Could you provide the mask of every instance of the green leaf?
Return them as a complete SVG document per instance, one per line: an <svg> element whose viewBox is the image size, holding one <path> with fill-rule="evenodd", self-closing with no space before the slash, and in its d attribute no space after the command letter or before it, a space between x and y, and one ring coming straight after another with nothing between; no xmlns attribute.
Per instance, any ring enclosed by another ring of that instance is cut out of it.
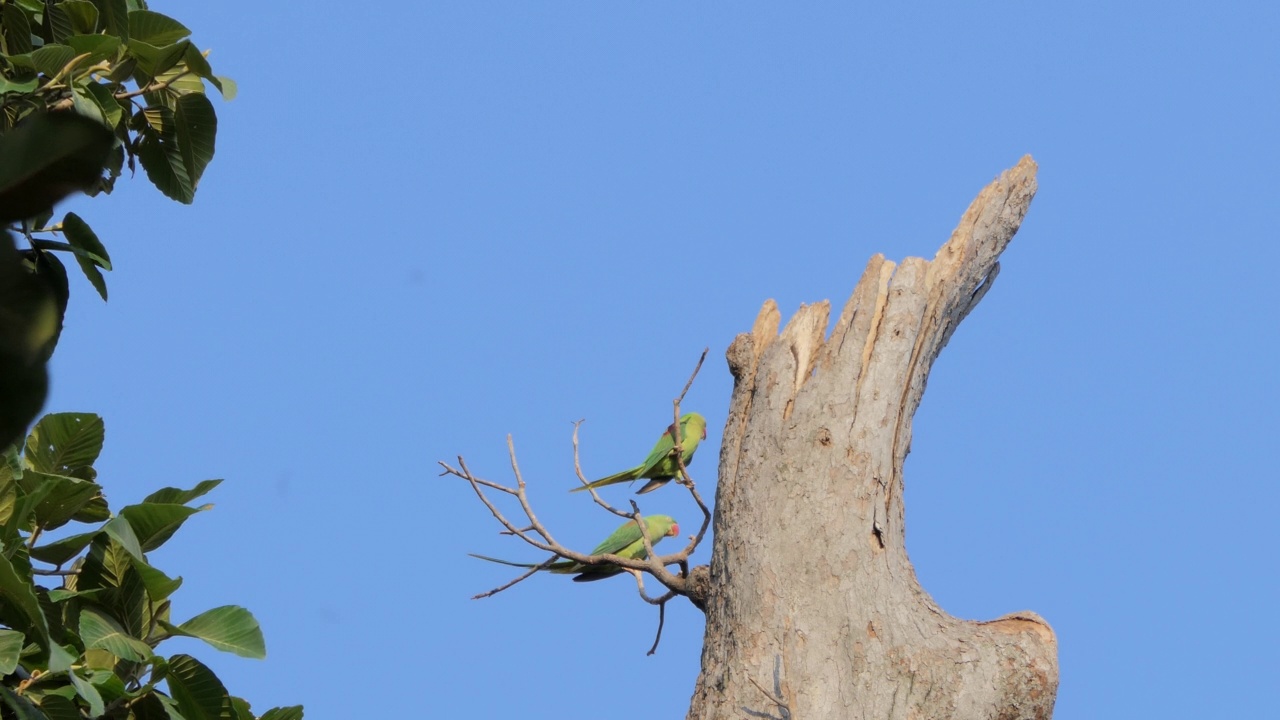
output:
<svg viewBox="0 0 1280 720"><path fill-rule="evenodd" d="M97 9L93 3L88 0L65 0L56 4L55 7L61 10L68 18L75 33L86 35L96 34L99 15Z"/></svg>
<svg viewBox="0 0 1280 720"><path fill-rule="evenodd" d="M37 216L71 192L93 186L100 177L109 152L116 142L114 135L100 124L72 113L33 113L12 130L0 137L0 224Z"/></svg>
<svg viewBox="0 0 1280 720"><path fill-rule="evenodd" d="M20 576L6 555L0 554L0 595L22 615L25 627L14 627L20 618L5 618L5 624L16 630L21 630L43 648L42 659L47 656L50 643L48 624L45 616L42 611L32 583L27 579Z"/></svg>
<svg viewBox="0 0 1280 720"><path fill-rule="evenodd" d="M65 524L84 508L88 503L101 494L102 487L97 484L66 476L43 472L36 470L28 470L19 484L29 492L41 485L48 485L49 489L34 508L36 525L46 530L54 529Z"/></svg>
<svg viewBox="0 0 1280 720"><path fill-rule="evenodd" d="M273 708L261 716L258 720L302 720L303 716L303 706L299 705L295 706L290 706Z"/></svg>
<svg viewBox="0 0 1280 720"><path fill-rule="evenodd" d="M231 699L235 714L236 720L258 720L251 710L251 706L247 701L240 697L232 696Z"/></svg>
<svg viewBox="0 0 1280 720"><path fill-rule="evenodd" d="M91 228L77 214L68 212L63 221L63 232L69 243L78 250L75 254L77 262L85 275L98 292L105 302L108 296L105 280L98 268L101 267L109 271L111 267L110 259L105 248Z"/></svg>
<svg viewBox="0 0 1280 720"><path fill-rule="evenodd" d="M192 515L210 507L191 508L184 505L157 503L144 503L125 507L120 510L120 515L126 518L136 533L144 551L149 552L159 547L170 538L177 529Z"/></svg>
<svg viewBox="0 0 1280 720"><path fill-rule="evenodd" d="M266 654L264 638L258 623L251 613L243 607L229 605L211 609L177 626L175 634L198 638L220 650L253 659L264 659Z"/></svg>
<svg viewBox="0 0 1280 720"><path fill-rule="evenodd" d="M152 691L130 703L130 713L129 720L182 720L181 714L172 714L162 700L164 696L158 691Z"/></svg>
<svg viewBox="0 0 1280 720"><path fill-rule="evenodd" d="M73 110L80 115L100 123L105 127L109 126L106 116L85 84L74 85L71 97ZM87 81L88 84L96 84L91 81Z"/></svg>
<svg viewBox="0 0 1280 720"><path fill-rule="evenodd" d="M79 632L86 649L102 649L117 657L135 662L145 662L154 654L148 644L130 635L115 619L93 606L86 606L80 611Z"/></svg>
<svg viewBox="0 0 1280 720"><path fill-rule="evenodd" d="M62 474L79 467L91 466L101 452L105 437L105 426L100 416L90 413L56 413L46 415L39 421L27 439L25 458L28 467L42 472Z"/></svg>
<svg viewBox="0 0 1280 720"><path fill-rule="evenodd" d="M157 46L141 40L132 39L127 42L128 51L137 61L138 68L152 77L159 75L174 67L184 56L190 41L184 41L162 46Z"/></svg>
<svg viewBox="0 0 1280 720"><path fill-rule="evenodd" d="M185 720L235 720L235 711L225 687L211 670L189 655L179 654L171 657L167 679L172 696L176 701Z"/></svg>
<svg viewBox="0 0 1280 720"><path fill-rule="evenodd" d="M116 675L111 668L97 668L92 670L86 679L99 691L105 701L109 703L125 696L128 692L122 679Z"/></svg>
<svg viewBox="0 0 1280 720"><path fill-rule="evenodd" d="M69 670L73 663L77 661L77 656L73 655L60 645L55 643L50 646L50 651L47 670L51 673L63 672Z"/></svg>
<svg viewBox="0 0 1280 720"><path fill-rule="evenodd" d="M223 90L223 84L214 73L214 69L209 66L209 59L194 45L188 45L187 54L183 55L182 62L192 72L212 83L219 91Z"/></svg>
<svg viewBox="0 0 1280 720"><path fill-rule="evenodd" d="M73 520L83 523L90 523L101 522L109 519L111 515L106 499L101 495L94 498L72 517Z"/></svg>
<svg viewBox="0 0 1280 720"><path fill-rule="evenodd" d="M131 39L140 40L156 46L162 46L170 44L187 37L191 34L190 30L176 20L162 14L146 10L136 10L128 13L129 29L129 35Z"/></svg>
<svg viewBox="0 0 1280 720"><path fill-rule="evenodd" d="M202 79L188 69L185 63L179 63L170 69L154 77L155 82L167 84L162 91L145 95L149 103L154 98L172 108L175 100L182 95L192 93L206 93L206 88ZM191 55L192 46L188 45L188 52L184 53L184 57Z"/></svg>
<svg viewBox="0 0 1280 720"><path fill-rule="evenodd" d="M90 81L84 86L99 108L106 121L107 126L113 129L119 125L124 115L123 109L108 87L100 83Z"/></svg>
<svg viewBox="0 0 1280 720"><path fill-rule="evenodd" d="M4 78L0 78L0 94L13 93L29 94L37 88L39 83L38 79L34 77L26 81L19 82Z"/></svg>
<svg viewBox="0 0 1280 720"><path fill-rule="evenodd" d="M102 593L102 589L89 590L83 591L75 591L59 588L49 590L49 597L52 602L57 603L73 598L87 598L91 599L99 597Z"/></svg>
<svg viewBox="0 0 1280 720"><path fill-rule="evenodd" d="M105 708L103 700L97 689L91 683L79 677L78 673L73 670L68 674L72 684L75 688L77 693L89 706L89 716L93 718L99 717L105 712Z"/></svg>
<svg viewBox="0 0 1280 720"><path fill-rule="evenodd" d="M136 560L146 560L139 541L132 527L125 518L119 516L107 522L102 529Z"/></svg>
<svg viewBox="0 0 1280 720"><path fill-rule="evenodd" d="M219 89L225 101L231 101L238 95L238 87L234 80L227 76L216 76L217 80L215 84Z"/></svg>
<svg viewBox="0 0 1280 720"><path fill-rule="evenodd" d="M49 720L45 715L25 698L18 695L12 690L6 686L0 686L0 699L13 711L14 717L18 720Z"/></svg>
<svg viewBox="0 0 1280 720"><path fill-rule="evenodd" d="M6 465L0 472L0 527L7 527L17 508L17 486L10 471ZM0 537L8 536L0 532Z"/></svg>
<svg viewBox="0 0 1280 720"><path fill-rule="evenodd" d="M73 701L60 695L46 694L39 702L40 709L46 715L49 720L82 720L83 716Z"/></svg>
<svg viewBox="0 0 1280 720"><path fill-rule="evenodd" d="M25 636L22 632L6 629L0 629L0 676L9 675L14 671L18 664L21 651L25 644Z"/></svg>
<svg viewBox="0 0 1280 720"><path fill-rule="evenodd" d="M47 39L57 43L62 43L74 33L74 28L70 17L61 9L56 7L46 8L47 12L44 13L46 22L45 25L51 33L51 37Z"/></svg>
<svg viewBox="0 0 1280 720"><path fill-rule="evenodd" d="M26 12L12 4L6 4L0 11L0 22L3 26L4 38L10 55L16 55L30 53L33 49L31 34L30 22Z"/></svg>
<svg viewBox="0 0 1280 720"><path fill-rule="evenodd" d="M183 490L172 487L165 487L144 498L143 503L176 504L185 504L192 500L203 496L223 482L223 479L212 479L199 482L192 490Z"/></svg>
<svg viewBox="0 0 1280 720"><path fill-rule="evenodd" d="M137 156L152 183L165 195L184 204L190 204L194 196L194 191L177 148L172 129L173 121L172 112L163 107L152 107L142 111L148 125L141 130L141 139L137 148Z"/></svg>
<svg viewBox="0 0 1280 720"><path fill-rule="evenodd" d="M175 109L171 112L165 107L148 107L142 112L146 122L138 149L138 155L149 178L166 195L181 202L190 204L201 175L214 154L217 121L212 104L203 93L189 93L174 100Z"/></svg>
<svg viewBox="0 0 1280 720"><path fill-rule="evenodd" d="M93 4L97 7L102 25L109 34L117 36L127 41L129 37L128 7L127 0L93 0Z"/></svg>
<svg viewBox="0 0 1280 720"><path fill-rule="evenodd" d="M32 52L31 57L33 64L38 71L51 77L61 72L63 68L75 58L77 54L72 48L66 45L50 43Z"/></svg>
<svg viewBox="0 0 1280 720"><path fill-rule="evenodd" d="M115 60L122 44L119 38L107 35L85 34L87 35L73 35L65 39L65 44L73 49L77 55L88 53L89 57L82 62L86 64L93 64L107 60Z"/></svg>
<svg viewBox="0 0 1280 720"><path fill-rule="evenodd" d="M183 581L182 577L170 578L164 573L142 560L135 558L133 564L140 576L153 603L158 603L169 597L181 586Z"/></svg>
<svg viewBox="0 0 1280 720"><path fill-rule="evenodd" d="M111 614L132 636L141 637L144 631L149 601L145 585L134 564L135 560L117 543L107 537L105 533L96 538L80 567L80 574L75 577L75 590L88 590L100 588L105 590L100 599L101 606Z"/></svg>
<svg viewBox="0 0 1280 720"><path fill-rule="evenodd" d="M175 119L178 143L192 188L193 193L205 169L214 156L217 125L216 115L211 101L203 94L187 94L176 100Z"/></svg>
<svg viewBox="0 0 1280 720"><path fill-rule="evenodd" d="M73 535L30 549L30 557L37 560L57 566L61 566L82 552L92 541L100 531L96 530L90 532Z"/></svg>

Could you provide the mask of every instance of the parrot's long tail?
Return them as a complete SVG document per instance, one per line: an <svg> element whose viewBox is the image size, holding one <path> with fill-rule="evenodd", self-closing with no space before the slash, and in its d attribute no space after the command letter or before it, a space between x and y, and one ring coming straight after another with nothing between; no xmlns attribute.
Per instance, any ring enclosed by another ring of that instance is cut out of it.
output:
<svg viewBox="0 0 1280 720"><path fill-rule="evenodd" d="M514 562L482 555L472 553L468 553L469 556L491 562L510 566L526 568L536 567L536 564Z"/></svg>
<svg viewBox="0 0 1280 720"><path fill-rule="evenodd" d="M644 466L637 466L623 471L572 489L570 492L579 492L584 491L588 488L597 488L613 484L632 481L638 479L637 474Z"/></svg>
<svg viewBox="0 0 1280 720"><path fill-rule="evenodd" d="M543 567L541 568L554 573L563 573L575 571L573 569L577 564L571 561L565 560L550 562L550 558L547 564L523 563L510 561L472 553L468 553L469 556L491 562L515 567L528 568Z"/></svg>

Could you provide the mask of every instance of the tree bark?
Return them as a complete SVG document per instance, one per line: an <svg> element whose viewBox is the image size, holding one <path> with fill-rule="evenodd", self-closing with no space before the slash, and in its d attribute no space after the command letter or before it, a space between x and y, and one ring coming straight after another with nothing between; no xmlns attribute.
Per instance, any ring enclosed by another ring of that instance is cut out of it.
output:
<svg viewBox="0 0 1280 720"><path fill-rule="evenodd" d="M752 717L805 720L833 718L1050 718L1058 684L1056 640L1051 627L1033 612L1019 612L986 622L961 621L945 613L919 585L904 545L903 464L911 443L911 420L919 404L931 365L958 325L987 292L999 269L998 258L1018 229L1036 190L1036 165L1028 155L981 192L932 261L911 257L898 264L873 256L827 340L829 302L801 307L779 336L780 314L773 300L766 301L750 333L739 335L726 353L735 384L721 451L702 668L687 717L702 720Z"/></svg>

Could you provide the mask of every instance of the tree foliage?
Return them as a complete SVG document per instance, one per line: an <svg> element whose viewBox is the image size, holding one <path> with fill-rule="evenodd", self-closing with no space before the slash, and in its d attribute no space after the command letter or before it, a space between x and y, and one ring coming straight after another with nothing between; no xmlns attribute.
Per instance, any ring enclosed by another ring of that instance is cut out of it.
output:
<svg viewBox="0 0 1280 720"><path fill-rule="evenodd" d="M214 672L188 654L165 655L158 650L163 641L179 636L199 639L218 649L250 658L265 657L265 645L258 623L246 609L235 606L216 607L178 622L171 614L172 598L183 582L152 565L147 554L163 545L192 516L212 506L192 505L222 481L205 480L188 489L166 487L112 513L93 467L103 447L105 428L100 416L81 413L47 414L28 435L21 454L11 448L0 472L0 664L5 684L0 700L15 717L56 719L65 717L254 719L247 702L230 695ZM34 582L39 577L63 578L61 587L49 589ZM72 526L77 530L58 532L58 539L48 540L49 533Z"/></svg>
<svg viewBox="0 0 1280 720"><path fill-rule="evenodd" d="M206 81L228 98L235 91L230 79L214 76L204 54L188 38L190 31L178 21L150 10L142 0L0 0L0 415L0 691L0 717L30 720L75 718L256 720L248 702L231 695L210 668L188 654L164 654L159 647L172 637L195 637L218 649L253 659L266 656L258 621L243 607L223 606L190 616L172 616L172 598L183 582L152 565L147 555L167 542L189 518L211 506L193 504L222 481L208 479L188 489L168 487L112 512L94 467L106 437L102 418L88 413L51 413L26 434L47 393L46 365L57 344L69 295L66 270L54 252L71 253L104 301L108 293L102 271L112 269L108 252L88 223L72 212L53 224L52 205L72 192L109 193L123 170L141 164L148 178L168 197L188 204L214 152L217 118L205 91ZM302 707L274 708L260 717L275 720L302 717ZM30 248L18 250L11 230L27 238Z"/></svg>
<svg viewBox="0 0 1280 720"><path fill-rule="evenodd" d="M149 9L143 0L6 0L0 7L0 133L18 129L33 114L65 110L93 120L111 132L115 139L94 182L86 189L90 194L109 193L126 166L133 172L139 163L152 183L166 196L184 203L192 203L198 183L216 150L217 115L206 93L206 81L229 99L236 91L232 80L214 74L205 54L189 39L190 30L175 19ZM72 213L52 225L51 201L47 209L19 216L26 221L23 230L37 248L73 252L82 269L104 300L108 294L101 270L111 270L109 255L88 224ZM44 237L62 235L62 241Z"/></svg>

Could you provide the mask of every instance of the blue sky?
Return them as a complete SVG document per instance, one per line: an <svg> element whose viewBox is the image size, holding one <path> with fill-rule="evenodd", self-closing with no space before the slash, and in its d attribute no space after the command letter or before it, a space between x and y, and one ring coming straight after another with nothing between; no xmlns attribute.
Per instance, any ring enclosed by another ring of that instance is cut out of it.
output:
<svg viewBox="0 0 1280 720"><path fill-rule="evenodd" d="M67 203L94 225L115 260L108 305L76 283L47 409L100 412L108 425L100 477L116 507L162 487L224 476L213 511L194 518L154 561L187 581L174 600L178 620L228 602L249 607L264 625L270 657L261 663L196 649L255 708L304 702L308 717L682 718L698 671L703 619L688 603L673 603L658 656L645 657L657 619L625 578L582 586L545 576L483 602L467 599L511 576L465 553L541 559L503 537L462 482L437 476L436 461L463 455L478 474L509 480L504 438L511 432L539 514L570 544L588 550L618 522L572 495L571 422L582 417L583 467L596 476L639 462L670 415L670 404L705 346L710 357L685 404L709 417L710 438L691 468L709 496L731 384L722 353L769 297L789 316L801 302L844 302L871 254L932 256L981 187L1028 152L1040 163L1040 191L993 288L938 359L919 413L906 469L907 543L922 584L949 613L978 620L1033 608L1055 626L1062 651L1057 718L1258 717L1271 707L1280 631L1268 620L1278 605L1276 504L1277 350L1280 11L1274 4L1124 3L804 3L261 3L235 11L220 4L154 0L151 8L181 19L241 93L219 109L218 151L190 208L167 201L139 176L109 197ZM646 508L694 525L698 512L684 496L656 493Z"/></svg>

